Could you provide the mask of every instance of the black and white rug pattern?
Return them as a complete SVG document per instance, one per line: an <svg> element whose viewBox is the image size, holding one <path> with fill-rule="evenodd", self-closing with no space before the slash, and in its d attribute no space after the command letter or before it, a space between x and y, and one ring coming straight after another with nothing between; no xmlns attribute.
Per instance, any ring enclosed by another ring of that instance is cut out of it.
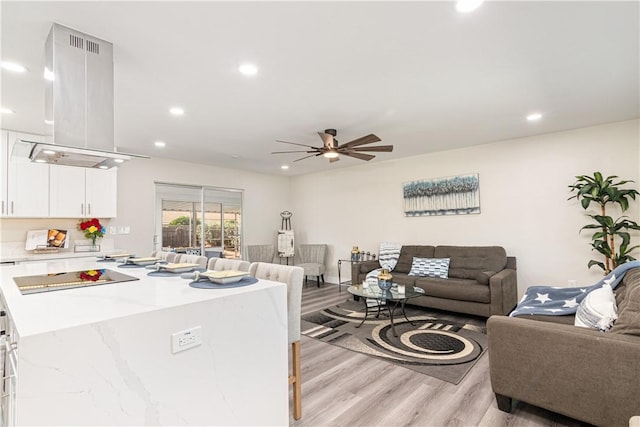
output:
<svg viewBox="0 0 640 427"><path fill-rule="evenodd" d="M363 325L357 329L364 316L364 303L348 300L343 303L303 316L301 327L302 334L335 345L388 361L455 384L461 381L486 348L486 337L484 327L468 324L460 324L443 319L416 307L406 306L407 321L402 314L399 306L394 317L395 326L398 337L393 334L386 307L382 307L376 319L377 308L370 309L369 316Z"/></svg>

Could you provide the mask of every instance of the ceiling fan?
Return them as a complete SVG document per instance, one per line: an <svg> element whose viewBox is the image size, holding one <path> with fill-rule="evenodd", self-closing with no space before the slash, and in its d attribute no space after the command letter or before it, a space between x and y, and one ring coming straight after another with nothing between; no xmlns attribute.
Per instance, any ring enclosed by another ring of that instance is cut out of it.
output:
<svg viewBox="0 0 640 427"><path fill-rule="evenodd" d="M327 129L323 132L317 132L323 142L323 146L319 147L279 140L277 142L307 147L307 150L284 151L272 152L272 154L297 153L305 153L309 154L293 161L299 161L311 157L316 157L322 155L327 158L332 163L340 160L340 155L343 155L367 161L374 159L374 155L363 153L364 152L389 152L393 151L393 145L385 145L366 147L361 146L381 141L381 139L374 134L370 134L356 139L341 145L340 146L336 138L337 132L335 129Z"/></svg>

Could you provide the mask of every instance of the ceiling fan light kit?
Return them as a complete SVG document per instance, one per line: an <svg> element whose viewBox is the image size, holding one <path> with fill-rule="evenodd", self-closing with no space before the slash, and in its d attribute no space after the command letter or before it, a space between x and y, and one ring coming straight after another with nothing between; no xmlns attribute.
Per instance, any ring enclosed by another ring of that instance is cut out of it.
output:
<svg viewBox="0 0 640 427"><path fill-rule="evenodd" d="M373 159L374 155L363 153L364 152L393 152L393 145L387 145L364 147L364 145L380 142L380 138L373 134L366 135L339 146L339 141L336 139L337 133L336 129L325 129L325 132L317 132L323 142L323 147L316 147L304 144L280 140L275 141L277 142L306 147L307 150L284 151L272 152L272 154L305 153L309 155L294 160L294 162L302 160L311 157L316 157L321 155L326 158L332 163L339 160L339 155L343 155L366 161Z"/></svg>

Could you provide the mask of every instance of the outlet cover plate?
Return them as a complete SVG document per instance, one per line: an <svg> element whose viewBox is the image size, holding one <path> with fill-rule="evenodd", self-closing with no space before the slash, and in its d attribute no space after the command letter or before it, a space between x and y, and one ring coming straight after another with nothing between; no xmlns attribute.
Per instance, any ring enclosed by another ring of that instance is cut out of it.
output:
<svg viewBox="0 0 640 427"><path fill-rule="evenodd" d="M202 345L202 326L197 326L192 328L177 332L171 334L171 343L172 353L177 353L197 346Z"/></svg>

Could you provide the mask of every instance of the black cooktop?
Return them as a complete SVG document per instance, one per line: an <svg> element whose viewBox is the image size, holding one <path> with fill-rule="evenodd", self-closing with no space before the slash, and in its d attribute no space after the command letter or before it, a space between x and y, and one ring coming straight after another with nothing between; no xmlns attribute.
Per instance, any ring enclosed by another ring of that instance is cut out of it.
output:
<svg viewBox="0 0 640 427"><path fill-rule="evenodd" d="M15 282L23 295L45 292L69 289L102 285L138 280L138 278L108 269L97 269L93 270L88 270L68 272L43 274L39 275L14 277Z"/></svg>

